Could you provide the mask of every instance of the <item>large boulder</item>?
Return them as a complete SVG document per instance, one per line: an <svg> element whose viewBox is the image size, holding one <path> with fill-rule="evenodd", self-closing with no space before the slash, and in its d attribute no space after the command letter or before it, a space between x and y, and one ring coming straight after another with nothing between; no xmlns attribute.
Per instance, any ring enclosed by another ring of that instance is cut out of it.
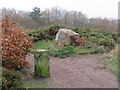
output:
<svg viewBox="0 0 120 90"><path fill-rule="evenodd" d="M56 40L57 41L59 46L70 45L70 44L74 44L74 42L75 40L80 38L79 34L69 29L59 29L58 33L57 33L55 41Z"/></svg>

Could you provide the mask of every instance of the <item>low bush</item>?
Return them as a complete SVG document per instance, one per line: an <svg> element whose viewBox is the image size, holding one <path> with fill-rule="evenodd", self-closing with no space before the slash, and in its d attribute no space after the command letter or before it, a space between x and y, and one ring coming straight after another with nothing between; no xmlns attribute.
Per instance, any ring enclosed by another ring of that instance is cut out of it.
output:
<svg viewBox="0 0 120 90"><path fill-rule="evenodd" d="M80 28L73 28L74 31L80 34L81 37L85 36L86 37L89 39L85 41L85 46L89 48L91 48L95 51L92 53L99 53L108 52L113 49L115 48L115 44L118 43L118 39L119 35L117 32L111 33L113 32L106 32L95 30L94 30L83 28L78 29Z"/></svg>
<svg viewBox="0 0 120 90"><path fill-rule="evenodd" d="M105 57L105 65L106 69L108 69L110 71L120 80L120 75L119 71L120 65L120 61L118 55L118 45L116 45L115 49L113 49L109 54L108 52L108 56Z"/></svg>
<svg viewBox="0 0 120 90"><path fill-rule="evenodd" d="M102 46L100 46L98 47L91 52L91 54L102 53L106 52L104 47Z"/></svg>
<svg viewBox="0 0 120 90"><path fill-rule="evenodd" d="M9 70L5 68L2 68L2 89L5 90L13 89L18 88L23 88L24 85L22 81L22 74L18 71L13 70Z"/></svg>
<svg viewBox="0 0 120 90"><path fill-rule="evenodd" d="M30 39L34 41L35 42L42 40L53 40L55 37L60 27L61 26L55 24L47 27L41 28L39 30L35 30L33 31L27 32L30 37Z"/></svg>
<svg viewBox="0 0 120 90"><path fill-rule="evenodd" d="M63 58L71 56L74 52L75 54L73 47L71 46L65 46L63 47L62 47L50 50L50 54L56 57Z"/></svg>
<svg viewBox="0 0 120 90"><path fill-rule="evenodd" d="M90 53L94 54L99 53L106 53L115 48L115 44L118 43L119 39L118 41L118 36L119 38L120 34L116 32L107 32L103 31L105 32L95 29L79 28L75 28L76 27L72 28L69 28L76 32L80 34L80 37L86 37L89 39L85 41L84 42L85 46L84 47L83 46L84 50L89 50L84 52L86 53ZM51 40L55 39L55 36L58 30L58 27L56 30L55 26L56 27L58 26L53 25L51 29L52 31L55 31L55 33L50 34L53 36L51 36L46 32L50 30L50 29L49 29L51 26L49 28L45 29L42 29L38 30L36 34L39 36L40 35L39 32L44 34L41 38L41 35L38 39L38 36L36 40L35 38L34 41L38 41L41 40L41 43L43 43L42 39L43 40ZM61 50L52 44L50 43L52 42L48 41L48 43L44 42L47 44L47 46L45 45L42 46L43 45L41 44L36 46L40 48L40 47L43 47L40 49L47 49L51 48L55 51L53 52L50 51L52 50L49 50L51 53L52 54L55 56L60 56L54 53L56 52L57 53L59 49L59 52L61 52ZM54 46L52 47L53 46L49 47L49 44L52 45ZM34 34L31 34L31 36L34 36ZM37 31L32 31L35 32ZM56 45L55 42L54 44ZM64 50L63 52L65 53ZM82 51L81 53L83 53ZM46 38L43 38L44 37ZM52 38L49 38L50 37Z"/></svg>
<svg viewBox="0 0 120 90"><path fill-rule="evenodd" d="M119 42L118 39L120 36L120 32L113 32L112 35L113 39L118 43Z"/></svg>
<svg viewBox="0 0 120 90"><path fill-rule="evenodd" d="M120 61L116 58L110 58L110 57L106 59L105 64L106 69L107 69L113 73L119 80L120 78L120 73L118 71L119 68L117 67L120 67L119 62L120 64Z"/></svg>

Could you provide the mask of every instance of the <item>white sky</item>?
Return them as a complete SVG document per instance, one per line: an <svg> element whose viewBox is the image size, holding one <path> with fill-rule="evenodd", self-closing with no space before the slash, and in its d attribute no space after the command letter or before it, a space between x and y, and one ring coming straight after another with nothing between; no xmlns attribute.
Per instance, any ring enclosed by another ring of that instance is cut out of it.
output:
<svg viewBox="0 0 120 90"><path fill-rule="evenodd" d="M0 0L0 8L4 7L7 8L14 8L20 10L32 11L32 8L36 6L40 8L41 10L45 10L45 8L50 8L55 7L62 8L64 11L64 9L67 10L73 10L80 11L84 14L85 14L89 17L100 17L105 18L103 17L112 18L118 18L118 4L119 0Z"/></svg>

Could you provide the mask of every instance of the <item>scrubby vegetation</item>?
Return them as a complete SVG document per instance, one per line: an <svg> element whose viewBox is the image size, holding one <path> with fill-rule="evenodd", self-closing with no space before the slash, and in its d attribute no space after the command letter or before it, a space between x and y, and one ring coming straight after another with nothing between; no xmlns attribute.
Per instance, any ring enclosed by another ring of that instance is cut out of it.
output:
<svg viewBox="0 0 120 90"><path fill-rule="evenodd" d="M23 74L21 73L21 69L29 67L29 62L25 59L27 54L37 49L46 49L48 50L50 55L57 57L62 58L73 56L80 54L88 54L107 53L111 52L110 53L109 57L106 57L106 59L105 64L107 69L111 71L118 77L120 76L118 72L119 63L117 55L115 54L117 49L118 49L115 45L119 43L119 39L120 33L116 32L112 32L117 30L116 26L118 21L114 20L95 18L88 18L83 14L82 13L73 11L73 12L66 11L55 9L46 11L46 14L44 11L42 14L40 10L41 9L37 8L35 9L38 14L34 15L34 11L33 13L32 11L30 16L28 12L25 16L25 12L22 14L14 12L13 14L9 12L7 14L4 8L3 12L4 15L9 14L9 16L20 23L24 28L29 29L37 29L39 30L34 30L26 31L26 34L24 31L21 27L17 26L19 25L13 21L6 16L1 22L2 22L2 33L4 33L0 36L0 40L2 40L2 60L0 56L0 60L2 61L2 67L0 67L0 70L4 71L3 72L3 73L0 72L1 75L2 73L2 78L0 75L0 82L2 79L2 86L3 90L11 89L16 88L25 88L25 84L22 82L23 78ZM87 37L87 41L84 41L85 46L77 46L71 45L60 47L59 47L57 42L55 40L56 35L58 31L61 28L67 28L71 29L76 32L81 36L79 37ZM33 50L33 41L35 45ZM60 15L56 13L55 13L57 10ZM35 75L32 72L31 75ZM63 11L65 13L62 15ZM44 67L43 69L42 67L43 71L44 73ZM112 25L114 26L112 29ZM111 32L107 32L110 30Z"/></svg>
<svg viewBox="0 0 120 90"><path fill-rule="evenodd" d="M116 48L111 51L107 57L105 57L105 65L106 69L107 69L113 73L119 80L120 78L119 68L120 66L120 62L118 58L118 46L116 46Z"/></svg>
<svg viewBox="0 0 120 90"><path fill-rule="evenodd" d="M52 40L53 41L47 40L42 40L44 41L40 41L36 42L35 47L35 49L48 49L50 54L51 55L57 57L63 58L71 56L74 56L76 54L87 54L93 51L92 49L83 47L75 46L68 46L60 47L58 46L56 41Z"/></svg>
<svg viewBox="0 0 120 90"><path fill-rule="evenodd" d="M2 88L3 90L7 90L15 88L23 88L24 85L22 81L22 74L18 71L13 70L9 70L5 68L2 68L2 72L3 70L2 75Z"/></svg>
<svg viewBox="0 0 120 90"><path fill-rule="evenodd" d="M70 55L74 54L74 50L72 46L64 46L64 47L51 50L50 49L50 54L56 57L64 58L67 57L72 56Z"/></svg>
<svg viewBox="0 0 120 90"><path fill-rule="evenodd" d="M28 32L28 35L31 37L29 38L35 42L42 40L53 40L54 39L56 34L57 34L58 31L60 26L55 24L47 27L41 28L39 30L35 30Z"/></svg>
<svg viewBox="0 0 120 90"><path fill-rule="evenodd" d="M113 49L114 49L116 44L118 41L117 41L120 34L116 33L118 32L114 33L106 32L96 30L81 28L83 29L73 28L74 31L80 34L81 38L83 36L85 36L89 39L85 42L86 46L86 47L94 49L97 49L93 52L95 53L99 53L108 52Z"/></svg>
<svg viewBox="0 0 120 90"><path fill-rule="evenodd" d="M62 26L56 25L52 25L50 26L45 28L41 28L41 29L28 32L28 34L35 43L36 41L36 49L49 49L50 54L57 57L66 57L71 56L71 55L76 53L83 54L90 54L103 53L107 53L113 49L115 48L115 46L118 42L118 38L120 35L120 33L114 32L105 32L94 29L78 28L69 28L78 33L79 33L80 37L86 37L89 39L84 42L85 44L85 46L72 46L72 45L70 46L58 47L56 40L55 42L55 37L58 30L58 26L59 28ZM40 35L44 34L43 35L43 36ZM52 33L53 32L55 33Z"/></svg>

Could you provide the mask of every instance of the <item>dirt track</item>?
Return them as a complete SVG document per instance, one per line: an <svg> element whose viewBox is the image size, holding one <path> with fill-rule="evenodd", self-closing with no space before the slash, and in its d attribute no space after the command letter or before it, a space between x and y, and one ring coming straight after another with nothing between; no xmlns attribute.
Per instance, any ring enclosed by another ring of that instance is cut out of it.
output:
<svg viewBox="0 0 120 90"><path fill-rule="evenodd" d="M64 59L60 59L55 57L50 56L50 63L51 77L46 79L44 79L47 83L48 84L47 87L58 88L118 88L118 83L115 76L111 73L108 71L104 69L104 67L103 63L100 62L101 60L105 55L97 54L95 55L91 55L81 56L81 55L77 57L69 57ZM33 55L30 56L26 58L30 59L29 60L31 64L31 70L33 70L34 66L33 68L34 63L33 59ZM37 82L33 80L32 82Z"/></svg>

